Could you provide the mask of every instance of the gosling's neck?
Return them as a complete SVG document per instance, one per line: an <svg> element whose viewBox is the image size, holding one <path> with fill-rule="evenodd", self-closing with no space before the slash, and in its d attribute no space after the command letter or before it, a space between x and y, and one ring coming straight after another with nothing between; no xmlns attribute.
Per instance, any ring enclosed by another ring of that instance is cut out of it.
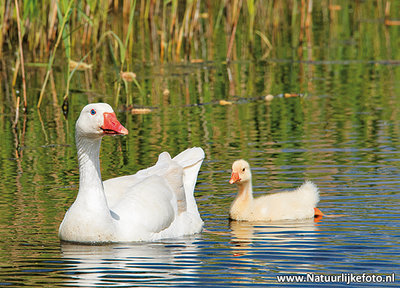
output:
<svg viewBox="0 0 400 288"><path fill-rule="evenodd" d="M251 214L253 201L252 188L251 180L247 180L249 181L241 182L237 183L238 191L238 192L235 199L232 204L230 210L230 218L234 220L246 220L249 212Z"/></svg>
<svg viewBox="0 0 400 288"><path fill-rule="evenodd" d="M237 200L244 201L249 201L253 200L252 184L251 179L245 181L237 183L238 191L236 198Z"/></svg>

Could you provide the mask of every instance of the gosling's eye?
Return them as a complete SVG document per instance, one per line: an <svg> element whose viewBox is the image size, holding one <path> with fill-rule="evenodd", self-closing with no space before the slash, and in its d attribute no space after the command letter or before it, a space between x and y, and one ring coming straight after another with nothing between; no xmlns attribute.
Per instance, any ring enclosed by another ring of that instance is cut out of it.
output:
<svg viewBox="0 0 400 288"><path fill-rule="evenodd" d="M245 168L243 168L242 171L243 173L245 170Z"/></svg>
<svg viewBox="0 0 400 288"><path fill-rule="evenodd" d="M94 109L93 108L90 112L91 115L95 115L96 114L96 110Z"/></svg>

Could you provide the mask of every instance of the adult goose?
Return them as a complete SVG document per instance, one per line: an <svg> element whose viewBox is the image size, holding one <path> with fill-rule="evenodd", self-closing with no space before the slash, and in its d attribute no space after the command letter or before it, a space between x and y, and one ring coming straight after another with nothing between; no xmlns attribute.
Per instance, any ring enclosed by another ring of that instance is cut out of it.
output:
<svg viewBox="0 0 400 288"><path fill-rule="evenodd" d="M59 236L61 240L74 242L89 243L112 242L150 241L198 233L202 230L203 222L199 214L194 196L194 189L200 167L204 158L204 151L197 147L185 150L173 158L166 152L161 153L156 164L133 175L118 177L103 182L101 178L99 154L102 137L108 135L128 135L128 130L121 125L110 105L103 103L95 103L84 107L76 123L76 142L80 174L79 191L75 201L68 210L59 228Z"/></svg>
<svg viewBox="0 0 400 288"><path fill-rule="evenodd" d="M253 193L252 189L250 165L247 161L242 159L234 162L232 166L232 173L229 183L232 184L236 183L238 188L238 193L230 208L230 217L232 220L253 221L265 221L288 220L293 220L320 217L324 215L316 206L319 201L319 192L317 186L310 181L307 181L297 189L292 191L285 191L253 198Z"/></svg>

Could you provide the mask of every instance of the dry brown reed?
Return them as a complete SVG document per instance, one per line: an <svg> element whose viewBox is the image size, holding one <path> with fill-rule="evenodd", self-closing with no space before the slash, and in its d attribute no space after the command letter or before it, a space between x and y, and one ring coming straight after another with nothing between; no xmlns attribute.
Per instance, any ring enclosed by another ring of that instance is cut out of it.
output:
<svg viewBox="0 0 400 288"><path fill-rule="evenodd" d="M226 0L222 1L202 0L188 0L184 1L172 0L141 0L136 6L136 1L120 0L83 1L71 0L47 1L29 10L17 11L19 7L28 7L27 0L18 1L6 0L0 7L0 58L4 52L20 51L20 70L24 86L24 52L29 52L28 58L33 62L44 62L48 63L37 105L40 107L56 57L66 60L58 62L68 64L73 56L81 64L85 59L95 67L100 66L103 55L110 53L116 68L116 95L115 104L119 103L120 91L125 92L126 105L132 105L132 84L141 92L141 85L136 78L130 83L120 76L126 71L133 71L131 62L133 58L143 62L183 62L200 63L208 61L234 61L241 57L254 57L254 50L261 51L262 59L277 55L278 51L272 49L286 41L292 41L291 45L297 48L297 55L300 59L310 54L313 43L313 25L329 25L332 32L341 28L336 15L350 15L354 24L361 19L358 12L365 3L349 1L311 0L268 1L260 0ZM380 19L379 25L388 27L400 24L393 12L398 10L400 4L385 0L375 0L376 4L369 6L376 9L365 16ZM69 84L76 68L69 69L64 100L68 98ZM282 31L291 31L291 40L284 38ZM325 19L314 24L320 15ZM24 106L28 103L24 92Z"/></svg>
<svg viewBox="0 0 400 288"><path fill-rule="evenodd" d="M27 102L26 89L25 72L24 57L23 52L22 37L20 21L20 15L19 11L18 2L19 1L15 0L16 14L17 18L18 36L19 49L20 59L21 71L22 77L23 93L24 105L25 111L27 108ZM17 111L19 110L18 106L19 102L18 100L17 102L17 108L16 106Z"/></svg>

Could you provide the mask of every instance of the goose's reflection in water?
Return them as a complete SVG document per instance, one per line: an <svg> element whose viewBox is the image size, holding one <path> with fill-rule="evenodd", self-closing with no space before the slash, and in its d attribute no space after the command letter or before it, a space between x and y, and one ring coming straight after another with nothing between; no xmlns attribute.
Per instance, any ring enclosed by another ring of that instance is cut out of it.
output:
<svg viewBox="0 0 400 288"><path fill-rule="evenodd" d="M231 243L234 256L245 256L254 257L254 250L265 255L264 260L272 261L276 258L295 257L299 255L300 249L304 255L304 250L314 250L318 227L313 219L295 221L259 222L230 221L230 226L232 237ZM253 248L257 246L257 249Z"/></svg>
<svg viewBox="0 0 400 288"><path fill-rule="evenodd" d="M69 286L78 287L112 286L119 287L144 286L151 283L175 283L174 278L177 278L176 283L192 283L197 281L193 277L195 269L198 267L197 252L198 248L191 239L180 240L149 243L140 243L114 244L98 246L83 245L79 245L68 243L62 243L61 248L62 256L69 267L66 271L67 279L65 285Z"/></svg>

